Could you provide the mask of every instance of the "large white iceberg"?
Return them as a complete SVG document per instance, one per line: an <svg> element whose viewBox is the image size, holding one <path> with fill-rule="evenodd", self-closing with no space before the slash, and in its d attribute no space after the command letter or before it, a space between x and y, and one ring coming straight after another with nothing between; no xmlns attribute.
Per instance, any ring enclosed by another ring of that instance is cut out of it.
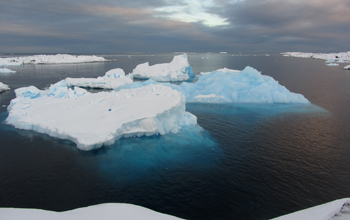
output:
<svg viewBox="0 0 350 220"><path fill-rule="evenodd" d="M209 74L202 74L196 83L190 83L184 82L180 85L176 85L168 83L163 83L166 85L181 92L181 93L186 96L186 102L197 102L220 103L297 103L308 104L310 103L303 95L290 92L287 88L281 85L270 76L263 75L252 67L247 67L241 71L227 69L227 68L214 71ZM152 84L156 84L157 82L150 80L143 82L138 82L121 87L124 88L135 88L146 85Z"/></svg>
<svg viewBox="0 0 350 220"><path fill-rule="evenodd" d="M80 55L59 54L55 55L38 55L28 56L14 57L0 58L0 66L17 66L27 64L56 64L79 63L96 62L100 62L109 61L105 59L105 58L92 55L93 56Z"/></svg>
<svg viewBox="0 0 350 220"><path fill-rule="evenodd" d="M296 212L275 218L272 220L346 220L350 219L350 198L346 198L344 199L336 200L331 202L320 205Z"/></svg>
<svg viewBox="0 0 350 220"><path fill-rule="evenodd" d="M99 220L134 220L138 219L147 220L179 220L180 218L165 214L154 211L140 206L130 204L114 203L104 203L106 204L101 204L62 212L58 212L35 209L11 208L0 208L0 215L1 219L12 220L17 220L21 219L30 220L86 220L90 219Z"/></svg>
<svg viewBox="0 0 350 220"><path fill-rule="evenodd" d="M162 135L170 132L176 133L182 126L196 124L197 120L195 116L185 111L185 98L181 93L166 86L160 85L151 85L133 89L108 92L90 93L83 89L76 87L73 89L68 88L64 80L50 86L47 90L40 90L33 86L21 88L15 90L16 98L12 100L8 108L9 115L5 122L21 129L32 130L52 136L64 139L68 139L76 143L78 148L82 150L91 150L106 145L112 144L121 137L145 136L160 134Z"/></svg>
<svg viewBox="0 0 350 220"><path fill-rule="evenodd" d="M0 73L6 74L10 73L14 73L17 72L6 68L0 68Z"/></svg>
<svg viewBox="0 0 350 220"><path fill-rule="evenodd" d="M195 77L194 73L188 61L186 54L174 56L173 60L169 63L157 64L150 67L148 62L140 64L133 70L132 74L134 78L145 79L152 79L158 81L185 81L191 78Z"/></svg>
<svg viewBox="0 0 350 220"><path fill-rule="evenodd" d="M10 90L10 87L7 85L1 82L0 83L0 93L7 90Z"/></svg>
<svg viewBox="0 0 350 220"><path fill-rule="evenodd" d="M108 71L103 77L93 78L66 78L65 80L68 86L76 86L90 88L115 89L125 84L128 84L133 82L133 81L130 77L126 76L125 77L125 73L122 69L118 68L117 69L113 69Z"/></svg>
<svg viewBox="0 0 350 220"><path fill-rule="evenodd" d="M284 57L285 56L295 57L302 58L309 58L325 60L327 61L332 60L335 62L341 62L339 63L346 62L350 62L350 51L346 51L348 52L332 53L313 53L295 52L288 52L282 53Z"/></svg>

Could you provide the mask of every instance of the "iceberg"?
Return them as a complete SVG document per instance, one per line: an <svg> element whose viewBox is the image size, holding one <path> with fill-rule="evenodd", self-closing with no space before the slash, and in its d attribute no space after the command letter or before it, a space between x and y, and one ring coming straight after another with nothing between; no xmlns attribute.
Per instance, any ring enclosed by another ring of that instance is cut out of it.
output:
<svg viewBox="0 0 350 220"><path fill-rule="evenodd" d="M325 65L330 66L339 66L339 64L337 63L328 63Z"/></svg>
<svg viewBox="0 0 350 220"><path fill-rule="evenodd" d="M0 66L17 66L27 64L60 64L77 63L98 62L102 62L109 61L105 59L105 58L92 55L93 56L80 55L59 54L55 55L36 55L30 56L12 57L0 58Z"/></svg>
<svg viewBox="0 0 350 220"><path fill-rule="evenodd" d="M197 124L197 118L190 113L185 111L185 97L179 92L161 84L157 85L150 85L134 89L125 89L118 91L91 93L82 88L76 87L74 89L68 88L66 82L63 80L44 90L40 90L33 86L21 88L15 90L16 98L11 101L8 110L9 114L5 122L19 129L31 130L49 135L53 137L70 140L77 144L78 148L86 151L99 148L103 145L111 145L118 139L122 138L146 136L170 133L177 133L182 126Z"/></svg>
<svg viewBox="0 0 350 220"><path fill-rule="evenodd" d="M152 79L156 81L184 81L196 77L188 61L186 54L180 55L174 56L173 60L170 63L158 64L151 66L150 67L148 62L140 64L133 70L132 74L134 78L143 79Z"/></svg>
<svg viewBox="0 0 350 220"><path fill-rule="evenodd" d="M225 69L220 69L209 74L202 74L196 83L189 83L185 82L181 84L179 89L186 97L186 102L199 102L222 103L306 103L310 103L303 95L290 92L289 90L280 84L270 76L263 75L255 69L251 67L247 67L241 71Z"/></svg>
<svg viewBox="0 0 350 220"><path fill-rule="evenodd" d="M273 220L297 220L295 219L302 220L337 220L337 219L341 220L350 219L350 198L344 198L346 199L341 199L313 207L299 211L289 214L272 219Z"/></svg>
<svg viewBox="0 0 350 220"><path fill-rule="evenodd" d="M9 73L14 73L17 72L6 68L0 68L0 73L6 74Z"/></svg>
<svg viewBox="0 0 350 220"><path fill-rule="evenodd" d="M117 69L108 70L103 77L93 78L66 78L65 80L68 86L74 86L90 88L115 89L125 84L128 84L133 82L132 78L128 76L125 76L125 72L121 69L119 68L115 68Z"/></svg>
<svg viewBox="0 0 350 220"><path fill-rule="evenodd" d="M1 82L0 83L0 93L7 90L10 90L10 87L7 85Z"/></svg>
<svg viewBox="0 0 350 220"><path fill-rule="evenodd" d="M95 205L91 206L62 212L58 212L35 209L11 208L0 208L0 215L2 219L11 220L16 220L20 219L33 220L43 219L58 220L85 220L89 219L110 220L128 220L132 219L155 220L179 220L180 218L173 216L161 213L139 206L130 204L116 203L105 203L103 204Z"/></svg>
<svg viewBox="0 0 350 220"><path fill-rule="evenodd" d="M344 69L349 70L350 70L350 65L348 65L344 67Z"/></svg>
<svg viewBox="0 0 350 220"><path fill-rule="evenodd" d="M288 52L282 53L284 57L285 56L302 58L308 58L319 59L329 61L346 62L350 62L350 51L346 51L348 52L332 53L313 53L295 52Z"/></svg>

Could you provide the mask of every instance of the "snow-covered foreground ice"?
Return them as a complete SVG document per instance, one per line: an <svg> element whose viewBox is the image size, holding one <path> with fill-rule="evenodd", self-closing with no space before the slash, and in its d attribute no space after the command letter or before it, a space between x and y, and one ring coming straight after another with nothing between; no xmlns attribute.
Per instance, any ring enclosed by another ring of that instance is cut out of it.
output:
<svg viewBox="0 0 350 220"><path fill-rule="evenodd" d="M18 220L22 219L29 220L87 220L91 219L96 220L134 220L138 219L147 220L172 220L181 219L170 215L160 213L143 207L130 204L110 203L106 203L72 210L63 212L58 212L35 209L5 208L0 208L0 219L13 220Z"/></svg>
<svg viewBox="0 0 350 220"><path fill-rule="evenodd" d="M125 77L125 73L122 69L118 68L117 69L113 69L108 71L103 77L93 78L66 78L65 80L68 86L76 86L90 88L115 89L125 84L128 84L133 82L133 81L130 77L126 76Z"/></svg>
<svg viewBox="0 0 350 220"><path fill-rule="evenodd" d="M83 89L77 87L73 89L68 88L64 80L63 80L42 91L33 86L21 88L15 90L16 98L12 100L8 108L9 115L5 122L21 129L32 130L63 139L68 139L76 143L78 148L82 150L89 150L100 147L105 144L108 145L112 144L118 139L122 137L128 137L171 133L177 133L181 126L197 124L197 120L195 116L185 111L185 97L181 93L166 86L160 85L151 85L135 89L108 92L90 93Z"/></svg>
<svg viewBox="0 0 350 220"><path fill-rule="evenodd" d="M350 219L350 198L346 198L344 199L336 200L331 202L320 205L314 207L299 211L289 214L276 218L272 219L275 220L346 220Z"/></svg>
<svg viewBox="0 0 350 220"><path fill-rule="evenodd" d="M10 90L10 87L7 85L1 82L0 83L0 93L7 90Z"/></svg>
<svg viewBox="0 0 350 220"><path fill-rule="evenodd" d="M186 102L197 102L220 103L301 103L308 104L310 103L303 95L290 92L289 90L280 84L270 76L263 75L252 67L247 67L241 71L225 69L220 69L209 74L202 74L196 83L190 83L184 82L180 85L176 85L168 83L163 84L179 91L186 96ZM135 83L123 86L120 88L135 88L146 85L158 83L154 81L150 80L142 83Z"/></svg>
<svg viewBox="0 0 350 220"><path fill-rule="evenodd" d="M6 68L0 68L0 73L6 74L9 73L14 73L17 72Z"/></svg>
<svg viewBox="0 0 350 220"><path fill-rule="evenodd" d="M304 58L309 58L325 60L332 60L335 62L350 62L350 51L346 51L348 52L332 53L313 53L295 52L291 52L281 53L285 56L295 57Z"/></svg>
<svg viewBox="0 0 350 220"><path fill-rule="evenodd" d="M55 55L38 55L28 56L14 57L0 58L0 66L17 66L27 64L56 64L79 63L96 62L100 62L109 61L105 59L105 58L92 55L93 56L80 55L59 54Z"/></svg>
<svg viewBox="0 0 350 220"><path fill-rule="evenodd" d="M157 64L150 67L148 62L140 64L133 70L132 74L134 78L145 79L152 79L156 81L185 81L191 78L195 77L194 73L188 61L186 54L174 56L173 60L169 63Z"/></svg>

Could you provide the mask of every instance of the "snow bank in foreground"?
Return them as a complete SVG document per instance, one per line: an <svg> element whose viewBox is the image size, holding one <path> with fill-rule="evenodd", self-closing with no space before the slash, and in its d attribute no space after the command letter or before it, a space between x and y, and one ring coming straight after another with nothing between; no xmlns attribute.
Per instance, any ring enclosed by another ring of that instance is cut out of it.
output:
<svg viewBox="0 0 350 220"><path fill-rule="evenodd" d="M49 64L76 63L97 62L109 61L102 57L92 56L79 55L81 56L74 55L62 54L58 54L56 55L36 55L30 56L16 57L0 58L0 66L15 66L27 64Z"/></svg>
<svg viewBox="0 0 350 220"><path fill-rule="evenodd" d="M0 73L4 73L5 74L10 73L14 73L17 71L13 71L9 69L5 68L0 68Z"/></svg>
<svg viewBox="0 0 350 220"><path fill-rule="evenodd" d="M90 219L107 220L131 220L135 219L150 220L172 220L181 219L176 217L161 213L139 206L128 204L105 203L107 204L103 204L86 207L63 212L58 212L35 209L7 208L0 208L0 219L13 220L23 219L30 220L86 220Z"/></svg>
<svg viewBox="0 0 350 220"><path fill-rule="evenodd" d="M187 83L185 82L180 85L181 89L180 89L186 97L187 102L200 102L223 103L310 103L303 95L293 93L280 84L270 76L263 75L252 67L247 67L243 70L238 72L237 70L221 69L214 71L209 74L201 75L196 83Z"/></svg>
<svg viewBox="0 0 350 220"><path fill-rule="evenodd" d="M290 52L282 53L284 57L285 56L295 57L304 58L310 58L326 60L334 60L334 62L350 62L350 51L346 51L348 52L332 53L312 53L294 52Z"/></svg>
<svg viewBox="0 0 350 220"><path fill-rule="evenodd" d="M129 77L125 76L125 74L123 70L119 68L115 69L113 69L107 72L106 73L103 77L93 78L66 78L65 80L68 86L75 86L93 88L111 89L115 89L125 84L128 84L133 82L133 80Z"/></svg>
<svg viewBox="0 0 350 220"><path fill-rule="evenodd" d="M10 87L8 85L4 84L1 82L0 83L0 93L7 90L10 90Z"/></svg>
<svg viewBox="0 0 350 220"><path fill-rule="evenodd" d="M158 81L185 81L191 78L195 77L193 70L188 62L187 55L183 53L183 55L174 56L173 60L170 63L158 64L151 66L150 67L148 62L140 64L133 70L132 74L134 78L145 79L152 79Z"/></svg>
<svg viewBox="0 0 350 220"><path fill-rule="evenodd" d="M317 206L289 214L276 218L272 219L275 220L341 220L350 219L350 198L347 198L343 199L337 200Z"/></svg>
<svg viewBox="0 0 350 220"><path fill-rule="evenodd" d="M181 93L166 86L160 85L151 85L135 89L108 92L90 93L83 89L76 87L73 89L68 88L64 80L62 80L44 91L40 90L33 86L21 88L15 90L16 98L12 100L8 108L9 115L5 122L21 129L32 130L52 136L64 139L68 139L76 143L78 148L82 150L89 150L100 147L104 144L113 144L115 140L124 137L128 137L160 134L162 135L170 132L175 133L184 125L196 124L196 117L185 111L185 97Z"/></svg>

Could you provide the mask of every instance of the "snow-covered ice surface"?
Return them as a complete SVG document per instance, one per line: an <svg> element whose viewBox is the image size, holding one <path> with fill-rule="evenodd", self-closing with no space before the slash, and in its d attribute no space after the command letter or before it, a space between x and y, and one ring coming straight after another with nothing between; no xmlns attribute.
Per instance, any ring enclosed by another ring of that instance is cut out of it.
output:
<svg viewBox="0 0 350 220"><path fill-rule="evenodd" d="M105 59L105 58L92 55L93 56L80 55L59 54L55 55L38 55L28 56L14 57L0 58L0 66L17 66L27 64L58 64L77 63L98 62L100 62L109 61Z"/></svg>
<svg viewBox="0 0 350 220"><path fill-rule="evenodd" d="M116 69L109 70L103 77L93 78L66 78L65 80L68 86L76 86L90 88L114 89L115 89L125 84L128 84L133 82L133 81L130 77L126 76L125 77L125 72L121 69L120 68L116 68Z"/></svg>
<svg viewBox="0 0 350 220"><path fill-rule="evenodd" d="M289 52L281 53L285 56L295 57L304 58L309 58L327 60L334 60L334 62L350 62L350 51L346 51L348 52L332 53L313 53L295 52Z"/></svg>
<svg viewBox="0 0 350 220"><path fill-rule="evenodd" d="M10 90L10 87L7 85L1 82L0 83L0 93L7 90Z"/></svg>
<svg viewBox="0 0 350 220"><path fill-rule="evenodd" d="M209 74L204 74L199 77L197 83L190 83L184 82L180 85L176 85L168 83L163 84L179 91L186 96L186 102L197 102L220 103L293 103L308 104L310 103L303 95L290 92L289 90L280 84L270 76L263 75L252 67L247 67L241 71L225 69L220 69ZM135 88L146 85L153 84L157 84L157 82L149 80L141 83L139 82L123 86L120 88Z"/></svg>
<svg viewBox="0 0 350 220"><path fill-rule="evenodd" d="M32 130L63 139L68 139L76 143L78 148L82 150L89 150L112 144L118 139L122 137L147 136L159 134L173 133L177 133L181 126L192 125L197 123L197 118L193 115L185 111L185 98L181 93L166 86L160 85L151 85L133 89L108 92L90 93L81 88L75 87L74 89L68 88L64 80L52 85L46 90L40 90L33 86L21 88L15 90L16 98L12 100L8 108L9 115L5 121L19 129Z"/></svg>
<svg viewBox="0 0 350 220"><path fill-rule="evenodd" d="M145 79L152 79L158 81L185 81L191 78L195 77L194 73L188 61L186 54L174 56L173 60L170 63L156 64L150 67L148 62L139 65L133 70L132 74L134 78Z"/></svg>
<svg viewBox="0 0 350 220"><path fill-rule="evenodd" d="M226 73L229 72L241 72L241 70L236 70L225 68L221 69L219 69L215 71L226 72ZM201 72L200 75L206 75L211 73L213 72Z"/></svg>
<svg viewBox="0 0 350 220"><path fill-rule="evenodd" d="M172 220L181 219L176 217L169 215L157 212L143 207L130 204L106 203L72 210L63 212L58 212L35 209L7 208L0 208L0 219L9 220L66 220L131 220L135 220L139 219L146 220Z"/></svg>
<svg viewBox="0 0 350 220"><path fill-rule="evenodd" d="M14 73L17 72L6 68L0 68L0 73L6 74L9 73Z"/></svg>
<svg viewBox="0 0 350 220"><path fill-rule="evenodd" d="M303 210L299 211L289 214L276 218L272 219L275 220L346 220L350 219L350 198L346 198L344 199L336 200L331 202L320 205Z"/></svg>

